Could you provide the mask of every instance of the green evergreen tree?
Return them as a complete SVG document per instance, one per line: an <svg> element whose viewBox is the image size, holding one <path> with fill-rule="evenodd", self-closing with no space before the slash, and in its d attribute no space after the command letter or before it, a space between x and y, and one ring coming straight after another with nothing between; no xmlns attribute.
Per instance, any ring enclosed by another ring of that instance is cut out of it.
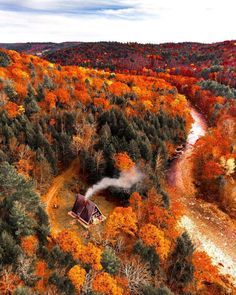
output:
<svg viewBox="0 0 236 295"><path fill-rule="evenodd" d="M13 237L5 230L4 229L0 235L0 255L1 259L0 260L0 264L8 264L15 263L15 262L17 258L22 252L22 251L19 245L17 245L17 244Z"/></svg>
<svg viewBox="0 0 236 295"><path fill-rule="evenodd" d="M30 289L28 287L20 286L21 287L17 287L13 294L14 295L37 295L37 293L35 293Z"/></svg>
<svg viewBox="0 0 236 295"><path fill-rule="evenodd" d="M135 140L131 140L129 144L128 151L129 154L134 161L136 161L141 157L140 152L138 145Z"/></svg>
<svg viewBox="0 0 236 295"><path fill-rule="evenodd" d="M30 235L34 233L34 229L35 223L27 214L25 206L20 202L19 201L15 201L14 200L13 205L10 211L9 222L13 229L16 236L20 237L21 236Z"/></svg>
<svg viewBox="0 0 236 295"><path fill-rule="evenodd" d="M45 96L45 92L43 87L40 83L39 85L38 83L37 90L36 100L39 102L43 100Z"/></svg>
<svg viewBox="0 0 236 295"><path fill-rule="evenodd" d="M140 138L139 142L138 140L138 145L140 152L141 157L147 161L150 161L152 157L152 150L150 142L148 138L146 137L147 138L142 137L144 138Z"/></svg>
<svg viewBox="0 0 236 295"><path fill-rule="evenodd" d="M127 123L128 124L124 132L126 140L129 141L135 139L136 139L137 136L135 131L132 125Z"/></svg>
<svg viewBox="0 0 236 295"><path fill-rule="evenodd" d="M7 142L9 143L10 139L14 137L15 137L15 135L11 127L6 124L3 128L3 134L5 137Z"/></svg>
<svg viewBox="0 0 236 295"><path fill-rule="evenodd" d="M30 101L26 103L26 101L24 104L25 112L27 116L31 116L34 112L35 113L39 112L40 108L35 100L36 99L31 99Z"/></svg>
<svg viewBox="0 0 236 295"><path fill-rule="evenodd" d="M9 196L13 193L17 191L24 183L25 181L23 177L17 173L13 166L11 166L8 162L4 162L0 164L0 195L1 197L5 197Z"/></svg>
<svg viewBox="0 0 236 295"><path fill-rule="evenodd" d="M161 190L160 192L162 199L163 207L167 209L169 208L170 204L170 198L168 194L169 193L164 192L166 191Z"/></svg>
<svg viewBox="0 0 236 295"><path fill-rule="evenodd" d="M135 244L133 249L134 253L139 254L143 261L144 261L149 263L150 267L150 270L152 271L153 275L157 269L158 271L160 260L159 256L156 252L155 248L153 247L146 246L142 241L143 240L138 240Z"/></svg>
<svg viewBox="0 0 236 295"><path fill-rule="evenodd" d="M0 149L0 163L6 161L7 159L7 154L3 153L5 152Z"/></svg>
<svg viewBox="0 0 236 295"><path fill-rule="evenodd" d="M43 80L43 87L50 90L53 90L55 87L51 79L51 78L48 77L48 75L44 75Z"/></svg>
<svg viewBox="0 0 236 295"><path fill-rule="evenodd" d="M156 288L152 286L147 286L145 287L144 287L142 291L142 295L173 295L175 294L171 292L171 290L166 287Z"/></svg>
<svg viewBox="0 0 236 295"><path fill-rule="evenodd" d="M172 254L170 260L171 258L170 265L168 271L168 278L170 285L173 285L178 288L183 288L189 284L192 280L193 279L194 267L192 261L192 255L194 251L194 247L188 234L186 232L181 235L181 236L177 238L177 243L175 248Z"/></svg>
<svg viewBox="0 0 236 295"><path fill-rule="evenodd" d="M102 257L101 263L105 271L112 275L116 275L119 269L120 265L120 261L118 257L116 256L115 252L112 248L107 246L103 252Z"/></svg>
<svg viewBox="0 0 236 295"><path fill-rule="evenodd" d="M0 67L8 67L11 63L11 59L5 52L1 51L0 54Z"/></svg>
<svg viewBox="0 0 236 295"><path fill-rule="evenodd" d="M37 219L38 223L36 229L37 234L39 238L40 244L41 245L43 245L47 243L47 238L50 232L50 228L48 216L44 210L41 206L38 206L37 213L36 211L37 217Z"/></svg>
<svg viewBox="0 0 236 295"><path fill-rule="evenodd" d="M49 267L53 268L57 268L66 267L71 268L75 263L75 262L70 254L63 252L57 244L56 246L54 246L50 252L48 259Z"/></svg>
<svg viewBox="0 0 236 295"><path fill-rule="evenodd" d="M49 278L49 283L54 285L58 288L59 292L63 292L63 294L77 295L75 294L77 294L73 285L71 281L66 276L62 276L60 275L56 272L54 272Z"/></svg>
<svg viewBox="0 0 236 295"><path fill-rule="evenodd" d="M8 81L6 85L4 87L4 91L7 96L8 96L11 101L16 102L17 102L17 100L18 96L16 90L15 92L15 88L11 81Z"/></svg>

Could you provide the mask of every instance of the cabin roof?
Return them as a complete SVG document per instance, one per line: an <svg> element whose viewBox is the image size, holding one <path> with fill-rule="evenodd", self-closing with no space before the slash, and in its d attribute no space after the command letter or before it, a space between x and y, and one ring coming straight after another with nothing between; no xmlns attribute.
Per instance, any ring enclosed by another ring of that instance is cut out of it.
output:
<svg viewBox="0 0 236 295"><path fill-rule="evenodd" d="M99 212L101 212L100 211L96 205L92 201L88 199L86 200L84 195L79 194L75 196L77 197L76 198L72 211L74 213L83 220L87 223L89 223L90 220L95 209L96 207Z"/></svg>

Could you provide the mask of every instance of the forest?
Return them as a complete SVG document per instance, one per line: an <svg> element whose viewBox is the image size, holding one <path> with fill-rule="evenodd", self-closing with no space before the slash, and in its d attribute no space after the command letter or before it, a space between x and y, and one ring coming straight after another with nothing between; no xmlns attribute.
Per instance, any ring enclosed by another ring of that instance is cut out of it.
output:
<svg viewBox="0 0 236 295"><path fill-rule="evenodd" d="M15 44L12 51L10 47L0 49L0 294L29 295L74 295L78 294L101 295L141 294L146 295L197 294L210 295L236 294L234 271L221 271L223 262L215 263L214 257L209 254L181 224L183 217L190 216L189 203L193 201L207 209L209 214L234 233L236 232L236 197L235 193L236 163L236 68L236 41L226 41L213 44L188 43L155 45L149 44L105 42L92 43L34 44ZM134 167L142 172L144 178L129 189L111 186L97 193L93 200L106 215L106 221L85 229L68 215L67 205L72 208L74 195L78 193L85 194L88 188L106 177L117 178ZM187 153L189 133L193 132L194 119L191 108L198 110L207 126L205 134L198 138L186 161L183 155ZM181 190L179 185L169 183L170 175L182 160L188 178L182 181L192 185ZM51 192L60 185L57 191Z"/></svg>

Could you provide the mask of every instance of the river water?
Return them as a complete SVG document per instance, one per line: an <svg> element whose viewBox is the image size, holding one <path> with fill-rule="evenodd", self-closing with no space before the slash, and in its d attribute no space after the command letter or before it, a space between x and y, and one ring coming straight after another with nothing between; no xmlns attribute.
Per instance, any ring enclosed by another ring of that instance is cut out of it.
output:
<svg viewBox="0 0 236 295"><path fill-rule="evenodd" d="M189 135L188 133L187 141L187 145L186 147L187 149L193 146L199 138L205 135L207 129L207 125L205 120L201 114L195 109L192 107L190 107L190 112L192 117L194 121L191 128Z"/></svg>

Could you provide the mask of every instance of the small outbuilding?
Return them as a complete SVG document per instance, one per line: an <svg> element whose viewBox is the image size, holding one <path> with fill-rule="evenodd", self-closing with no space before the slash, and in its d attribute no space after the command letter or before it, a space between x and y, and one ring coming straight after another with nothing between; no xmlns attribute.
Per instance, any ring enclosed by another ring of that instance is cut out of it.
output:
<svg viewBox="0 0 236 295"><path fill-rule="evenodd" d="M101 212L95 203L88 199L85 199L85 196L78 194L77 193L76 198L74 205L72 209L69 213L72 217L77 219L83 226L87 228L92 225L95 225L105 220L105 217Z"/></svg>

